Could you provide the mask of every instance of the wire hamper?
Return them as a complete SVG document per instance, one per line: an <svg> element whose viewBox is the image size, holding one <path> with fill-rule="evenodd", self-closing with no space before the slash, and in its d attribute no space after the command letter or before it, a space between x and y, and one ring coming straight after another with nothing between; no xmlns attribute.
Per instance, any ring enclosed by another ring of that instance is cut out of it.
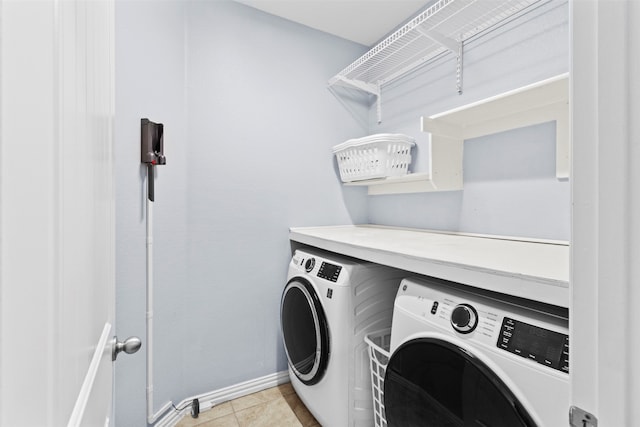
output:
<svg viewBox="0 0 640 427"><path fill-rule="evenodd" d="M346 182L406 175L411 161L411 149L415 144L413 138L399 134L378 134L362 138L351 139L332 148L337 159L341 180Z"/></svg>
<svg viewBox="0 0 640 427"><path fill-rule="evenodd" d="M365 336L365 341L368 345L368 349L370 364L373 404L375 427L387 427L384 404L384 380L386 369L390 355L389 351L391 334L389 329L374 332Z"/></svg>

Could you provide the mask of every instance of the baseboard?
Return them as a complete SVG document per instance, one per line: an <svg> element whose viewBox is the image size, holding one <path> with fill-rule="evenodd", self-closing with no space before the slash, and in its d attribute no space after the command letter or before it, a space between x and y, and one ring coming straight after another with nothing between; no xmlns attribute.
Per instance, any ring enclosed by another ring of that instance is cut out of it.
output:
<svg viewBox="0 0 640 427"><path fill-rule="evenodd" d="M186 414L191 414L191 406L188 404L195 399L199 400L201 408L211 408L222 403L276 386L290 381L288 371L283 371L244 382L207 393L190 397L185 399L175 406L178 408L186 407L180 411L173 410L168 413L155 424L156 427L173 427Z"/></svg>

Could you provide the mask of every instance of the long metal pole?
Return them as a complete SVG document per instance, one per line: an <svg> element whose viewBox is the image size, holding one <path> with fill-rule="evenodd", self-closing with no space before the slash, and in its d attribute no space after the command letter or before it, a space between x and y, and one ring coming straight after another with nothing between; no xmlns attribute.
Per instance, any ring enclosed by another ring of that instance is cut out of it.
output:
<svg viewBox="0 0 640 427"><path fill-rule="evenodd" d="M147 169L148 191L146 202L146 209L147 213L146 220L146 324L147 346L146 356L147 380L147 418L149 423L153 423L153 386L153 203L152 199L153 195L152 191L153 187L153 168L150 164Z"/></svg>
<svg viewBox="0 0 640 427"><path fill-rule="evenodd" d="M146 359L146 371L147 383L146 387L147 401L147 422L151 424L155 423L159 417L171 407L172 401L167 402L158 412L154 414L153 407L153 345L153 203L154 205L153 165L149 164L147 170L148 192L146 200L146 209L147 213L146 218L146 334L147 338Z"/></svg>

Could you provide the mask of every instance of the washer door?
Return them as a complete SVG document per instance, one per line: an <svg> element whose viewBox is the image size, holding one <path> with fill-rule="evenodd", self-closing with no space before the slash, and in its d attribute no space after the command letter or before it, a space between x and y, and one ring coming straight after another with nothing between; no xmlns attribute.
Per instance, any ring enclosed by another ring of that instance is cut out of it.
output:
<svg viewBox="0 0 640 427"><path fill-rule="evenodd" d="M499 377L480 360L462 348L443 340L428 338L423 338L410 341L401 346L392 356L387 367L384 385L384 398L387 422L389 427L433 426L444 427L454 426L477 427L531 427L535 425L531 417Z"/></svg>
<svg viewBox="0 0 640 427"><path fill-rule="evenodd" d="M285 349L289 364L295 374L304 384L313 385L320 381L325 372L329 357L329 333L327 321L319 298L309 281L301 277L295 277L289 281L283 292L281 303L281 324Z"/></svg>

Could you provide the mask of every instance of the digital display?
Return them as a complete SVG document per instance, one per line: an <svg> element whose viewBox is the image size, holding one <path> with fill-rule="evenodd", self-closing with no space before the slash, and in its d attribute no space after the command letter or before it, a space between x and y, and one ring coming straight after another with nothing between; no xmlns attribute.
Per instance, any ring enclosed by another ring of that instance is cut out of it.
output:
<svg viewBox="0 0 640 427"><path fill-rule="evenodd" d="M341 266L334 265L326 262L322 262L321 266L317 274L318 277L326 279L333 282L336 282L339 276L341 270Z"/></svg>
<svg viewBox="0 0 640 427"><path fill-rule="evenodd" d="M502 324L501 333L498 339L497 346L512 353L558 370L568 373L568 354L569 348L567 335L535 326L530 324L505 317Z"/></svg>

